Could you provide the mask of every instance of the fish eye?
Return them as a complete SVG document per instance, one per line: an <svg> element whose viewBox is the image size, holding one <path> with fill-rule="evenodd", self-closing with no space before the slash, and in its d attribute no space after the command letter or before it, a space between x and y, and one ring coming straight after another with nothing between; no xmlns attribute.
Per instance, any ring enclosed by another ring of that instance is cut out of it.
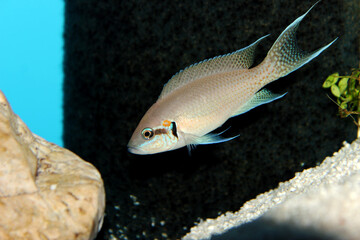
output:
<svg viewBox="0 0 360 240"><path fill-rule="evenodd" d="M146 128L142 130L142 136L145 137L143 138L147 140L151 139L154 135L153 129L149 128Z"/></svg>

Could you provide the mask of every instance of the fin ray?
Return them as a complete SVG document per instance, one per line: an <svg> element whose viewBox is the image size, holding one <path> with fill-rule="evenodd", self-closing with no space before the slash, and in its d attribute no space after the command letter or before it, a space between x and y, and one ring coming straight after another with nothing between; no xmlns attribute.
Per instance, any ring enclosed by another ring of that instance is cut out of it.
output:
<svg viewBox="0 0 360 240"><path fill-rule="evenodd" d="M264 63L269 64L274 64L274 71L267 81L264 83L266 84L273 81L285 76L298 69L316 57L322 52L326 49L337 40L337 38L328 44L312 52L306 52L299 48L297 44L296 35L296 31L300 23L303 19L309 12L319 1L318 1L304 14L299 17L293 22L282 32L273 45L269 51L266 58L265 57Z"/></svg>
<svg viewBox="0 0 360 240"><path fill-rule="evenodd" d="M258 92L247 102L238 109L232 116L233 117L247 112L254 108L255 108L261 105L269 103L285 96L288 93L280 94L275 94L270 91L267 89L263 89Z"/></svg>
<svg viewBox="0 0 360 240"><path fill-rule="evenodd" d="M187 84L197 79L211 75L216 73L220 73L239 69L243 69L248 68L253 64L254 58L254 54L256 47L260 41L270 35L267 35L260 38L256 41L250 45L246 47L228 54L222 55L212 58L204 60L198 63L193 64L183 70L180 71L171 78L164 86L159 98L160 99L164 97L170 93L178 88Z"/></svg>
<svg viewBox="0 0 360 240"><path fill-rule="evenodd" d="M213 144L225 142L236 138L241 135L239 134L233 137L225 138L219 135L221 135L222 134L229 129L229 128L219 133L209 133L203 136L199 137L195 136L190 136L192 137L188 138L187 144L189 149L193 148L194 146L199 145Z"/></svg>

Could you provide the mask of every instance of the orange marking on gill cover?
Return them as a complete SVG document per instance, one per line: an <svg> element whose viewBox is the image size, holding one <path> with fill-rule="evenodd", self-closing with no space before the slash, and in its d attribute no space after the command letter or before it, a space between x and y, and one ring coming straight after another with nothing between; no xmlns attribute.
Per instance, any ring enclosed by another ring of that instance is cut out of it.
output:
<svg viewBox="0 0 360 240"><path fill-rule="evenodd" d="M171 125L171 121L167 120L164 120L162 124L164 127L169 127Z"/></svg>

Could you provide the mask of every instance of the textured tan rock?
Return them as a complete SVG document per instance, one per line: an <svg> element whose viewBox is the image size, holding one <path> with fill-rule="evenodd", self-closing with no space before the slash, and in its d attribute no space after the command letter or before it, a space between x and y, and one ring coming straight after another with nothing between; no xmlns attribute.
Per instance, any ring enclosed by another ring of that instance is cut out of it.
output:
<svg viewBox="0 0 360 240"><path fill-rule="evenodd" d="M22 121L12 110L3 93L0 90L0 214L0 239L94 239L102 224L105 206L105 195L103 183L100 175L96 168L71 152L47 141L32 133Z"/></svg>

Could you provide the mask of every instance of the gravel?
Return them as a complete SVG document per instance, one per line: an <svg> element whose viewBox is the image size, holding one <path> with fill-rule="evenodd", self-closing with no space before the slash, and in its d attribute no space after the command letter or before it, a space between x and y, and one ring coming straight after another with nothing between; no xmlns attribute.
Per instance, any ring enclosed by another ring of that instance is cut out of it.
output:
<svg viewBox="0 0 360 240"><path fill-rule="evenodd" d="M191 230L183 239L187 240L198 239L251 239L359 239L360 229L360 140L356 140L351 144L345 142L343 147L331 157L327 157L319 166L305 170L301 173L297 173L293 179L279 184L278 188L259 195L254 199L249 201L243 205L240 210L234 213L228 212L215 219L208 219L197 224Z"/></svg>

